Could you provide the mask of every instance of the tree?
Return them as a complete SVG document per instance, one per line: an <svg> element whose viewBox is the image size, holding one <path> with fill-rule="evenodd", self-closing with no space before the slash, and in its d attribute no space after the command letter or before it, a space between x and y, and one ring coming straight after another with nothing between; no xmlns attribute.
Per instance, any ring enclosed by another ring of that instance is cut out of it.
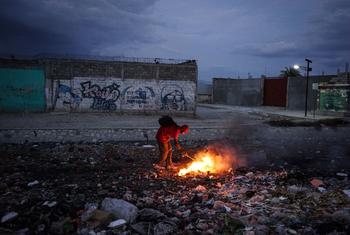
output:
<svg viewBox="0 0 350 235"><path fill-rule="evenodd" d="M299 71L300 70L295 69L291 67L287 68L289 67L285 67L285 69L280 71L280 76L285 77L300 77L301 75Z"/></svg>

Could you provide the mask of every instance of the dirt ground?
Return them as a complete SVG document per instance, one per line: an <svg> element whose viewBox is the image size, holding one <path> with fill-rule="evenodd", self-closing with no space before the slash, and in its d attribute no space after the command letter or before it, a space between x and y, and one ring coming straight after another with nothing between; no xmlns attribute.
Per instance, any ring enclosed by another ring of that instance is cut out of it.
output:
<svg viewBox="0 0 350 235"><path fill-rule="evenodd" d="M232 166L234 170L219 175L209 174L178 176L176 170L155 170L152 165L158 158L158 149L155 142L151 142L152 146L145 146L143 141L134 142L70 143L29 143L20 145L0 144L0 213L1 219L0 234L350 234L350 183L348 176L350 169L350 138L349 125L337 121L330 123L319 122L305 123L298 120L252 114L240 114L227 119L230 126L221 137L211 141L187 140L182 143L192 155L209 145L218 144L231 147L240 164ZM90 204L94 203L99 210L103 211L101 204L107 198L122 199L137 207L138 211L135 220L119 227L111 228L107 226L111 219L101 218L85 219ZM179 169L191 161L176 153L174 157Z"/></svg>

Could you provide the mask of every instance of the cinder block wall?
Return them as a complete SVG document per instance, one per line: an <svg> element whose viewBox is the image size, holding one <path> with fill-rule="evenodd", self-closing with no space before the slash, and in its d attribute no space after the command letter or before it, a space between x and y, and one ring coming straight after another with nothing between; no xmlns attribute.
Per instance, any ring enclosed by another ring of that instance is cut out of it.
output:
<svg viewBox="0 0 350 235"><path fill-rule="evenodd" d="M262 85L263 79L233 79L217 78L213 78L213 103L222 104L234 105L241 106L257 106L262 104L262 95L263 91L262 89L263 83Z"/></svg>
<svg viewBox="0 0 350 235"><path fill-rule="evenodd" d="M306 77L289 77L288 79L287 92L287 104L286 108L292 110L304 110L305 108L306 81ZM308 110L312 110L317 109L317 103L316 105L317 99L317 91L316 91L312 89L312 84L314 83L327 82L331 80L334 76L335 75L330 75L332 76L310 76L309 78L308 95L308 101L307 108Z"/></svg>
<svg viewBox="0 0 350 235"><path fill-rule="evenodd" d="M147 63L132 62L110 61L66 59L13 60L4 59L0 59L0 67L14 68L33 67L40 67L44 69L45 75L46 111L53 111L84 112L129 112L187 114L194 114L196 109L197 71L197 65L195 61L191 61L179 64Z"/></svg>

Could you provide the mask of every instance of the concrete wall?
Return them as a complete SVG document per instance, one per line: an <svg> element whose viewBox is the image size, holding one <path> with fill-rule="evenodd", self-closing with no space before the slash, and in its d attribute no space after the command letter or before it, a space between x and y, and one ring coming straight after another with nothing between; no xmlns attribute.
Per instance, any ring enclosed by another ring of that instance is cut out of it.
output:
<svg viewBox="0 0 350 235"><path fill-rule="evenodd" d="M45 109L45 95L44 86L45 84L44 71L39 69L23 69L13 68L9 69L5 68L0 68L0 112L43 112Z"/></svg>
<svg viewBox="0 0 350 235"><path fill-rule="evenodd" d="M90 111L133 111L140 112L153 111L176 112L186 112L193 113L195 109L195 99L196 83L192 81L158 80L107 78L81 77L77 77L71 80L56 80L54 83L54 93L55 99L53 107L55 111L89 112Z"/></svg>
<svg viewBox="0 0 350 235"><path fill-rule="evenodd" d="M41 67L45 72L45 85L46 111L95 112L105 111L110 112L143 112L166 113L185 113L194 114L196 107L197 74L197 66L195 61L188 61L181 63L168 64L158 63L127 62L119 61L108 61L73 59L49 59L27 60L0 59L0 67L6 68L31 67Z"/></svg>
<svg viewBox="0 0 350 235"><path fill-rule="evenodd" d="M306 78L304 77L289 77L288 79L287 92L287 104L286 108L292 110L304 110L305 108ZM330 81L334 76L311 76L310 78L309 76L308 98L308 110L312 110L317 109L317 91L312 89L312 83L326 82Z"/></svg>
<svg viewBox="0 0 350 235"><path fill-rule="evenodd" d="M233 105L244 106L257 106L262 104L262 93L263 79L235 79L213 78L213 103Z"/></svg>

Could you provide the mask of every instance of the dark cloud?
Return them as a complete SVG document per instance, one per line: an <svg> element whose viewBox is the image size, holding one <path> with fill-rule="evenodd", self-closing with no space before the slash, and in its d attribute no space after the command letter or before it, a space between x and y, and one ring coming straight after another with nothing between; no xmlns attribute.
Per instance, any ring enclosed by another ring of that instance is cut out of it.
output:
<svg viewBox="0 0 350 235"><path fill-rule="evenodd" d="M350 60L350 29L349 25L350 19L350 1L346 0L334 0L330 1L326 0L320 11L311 21L310 33L306 36L310 44L308 49L312 52L317 52L318 58L322 64L329 67L342 66L345 62Z"/></svg>
<svg viewBox="0 0 350 235"><path fill-rule="evenodd" d="M292 35L278 40L245 44L233 48L233 53L247 54L253 56L265 58L295 58L312 57L324 66L329 67L339 66L350 60L350 29L349 25L350 19L350 1L346 0L320 0L318 6L309 9L309 16L306 21L294 28L290 28L290 32L295 32L296 37Z"/></svg>
<svg viewBox="0 0 350 235"><path fill-rule="evenodd" d="M295 56L299 53L298 46L296 43L284 41L274 41L276 42L258 43L243 44L236 46L234 46L234 50L233 53L247 54L259 57L276 58L280 57Z"/></svg>
<svg viewBox="0 0 350 235"><path fill-rule="evenodd" d="M101 49L115 44L129 42L148 42L155 40L152 36L152 26L157 23L142 13L152 7L155 1L148 1L122 0L114 1L110 0L100 1L91 0L85 1L53 0L38 0L34 1L16 0L3 0L0 4L0 34L2 35L0 39L0 53L28 54L43 53L75 53L88 54L93 51L97 52Z"/></svg>
<svg viewBox="0 0 350 235"><path fill-rule="evenodd" d="M205 0L190 0L184 1L162 0L32 0L0 0L0 54L33 54L40 53L83 54L146 57L181 58L195 59L199 61L199 77L207 79L218 76L233 77L239 76L246 77L248 73L259 75L268 73L272 76L277 76L280 70L293 63L303 62L307 56L313 60L314 71L334 71L350 60L350 28L348 24L350 20L350 0L312 0L304 1L250 0L223 0L219 1Z"/></svg>

